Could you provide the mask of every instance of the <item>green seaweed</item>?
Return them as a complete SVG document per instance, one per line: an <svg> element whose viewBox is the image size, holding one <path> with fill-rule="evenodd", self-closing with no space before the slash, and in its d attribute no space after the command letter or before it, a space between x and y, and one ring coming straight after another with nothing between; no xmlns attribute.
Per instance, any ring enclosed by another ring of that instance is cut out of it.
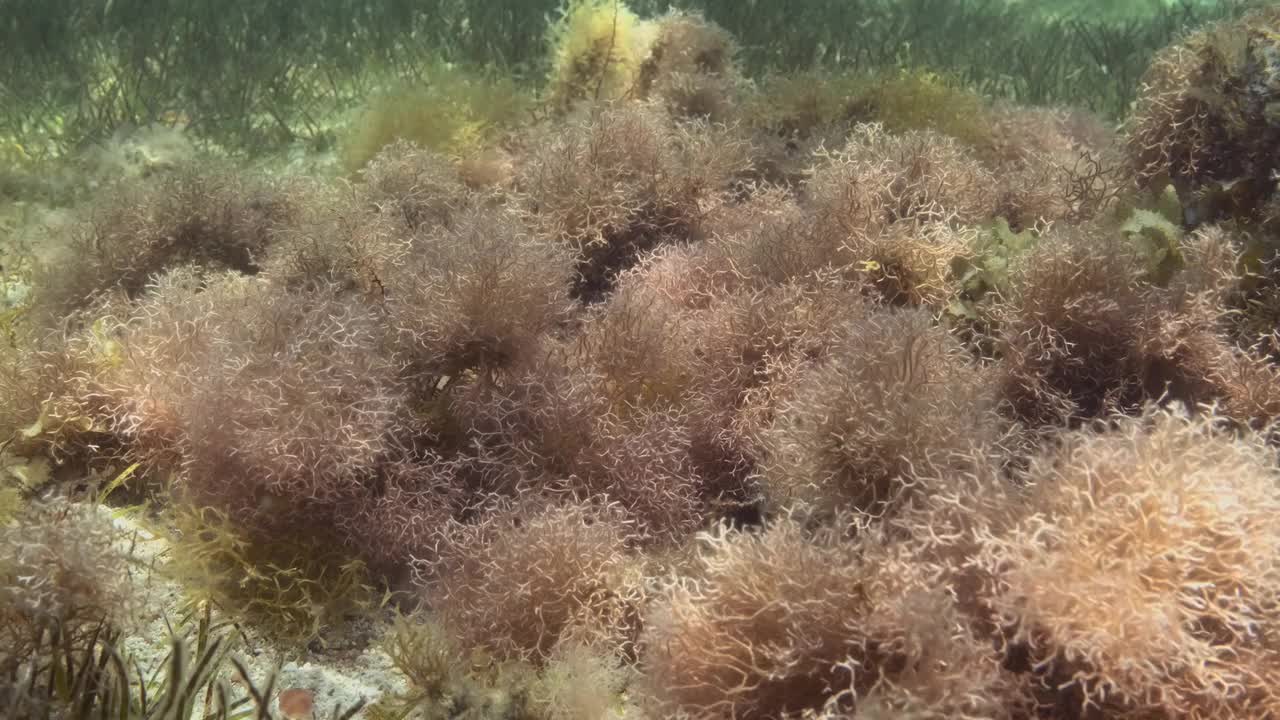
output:
<svg viewBox="0 0 1280 720"><path fill-rule="evenodd" d="M972 247L972 255L955 259L952 264L952 273L961 286L960 296L947 308L953 316L973 321L979 320L983 315L980 306L1002 296L1007 296L1011 286L1009 271L1011 264L1034 246L1038 239L1036 233L1029 228L1014 233L1006 219L998 218L978 235Z"/></svg>
<svg viewBox="0 0 1280 720"><path fill-rule="evenodd" d="M254 681L244 664L230 653L240 638L239 631L224 623L214 622L207 606L195 621L195 629L184 623L183 631L172 635L169 651L155 668L145 669L123 652L124 633L105 624L96 627L83 642L56 625L42 629L37 644L39 650L25 668L20 683L0 686L0 706L10 720L233 720L270 720L275 676L271 675L263 688ZM363 701L346 710L334 707L332 720L348 720L363 708ZM228 680L233 671L242 690L236 691Z"/></svg>
<svg viewBox="0 0 1280 720"><path fill-rule="evenodd" d="M227 514L213 508L197 508L181 505L171 508L165 516L171 529L167 534L171 544L168 561L160 570L183 585L189 607L208 603L231 616L250 623L287 644L300 644L318 638L324 630L343 620L347 614L368 612L380 604L376 589L368 582L364 564L339 552L317 551L318 543L277 539L260 543L239 528Z"/></svg>
<svg viewBox="0 0 1280 720"><path fill-rule="evenodd" d="M1163 214L1151 210L1135 209L1119 230L1143 259L1146 270L1144 280L1160 286L1166 286L1174 274L1186 266L1180 245L1184 234L1182 229Z"/></svg>

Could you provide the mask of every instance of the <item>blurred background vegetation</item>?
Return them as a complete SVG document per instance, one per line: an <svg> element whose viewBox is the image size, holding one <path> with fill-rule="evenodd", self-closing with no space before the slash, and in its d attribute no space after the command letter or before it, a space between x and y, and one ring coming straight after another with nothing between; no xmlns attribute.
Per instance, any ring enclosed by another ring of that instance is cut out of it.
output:
<svg viewBox="0 0 1280 720"><path fill-rule="evenodd" d="M0 162L20 163L64 152L107 137L124 126L178 125L231 151L258 154L301 142L322 149L333 143L331 118L353 108L388 82L428 82L429 69L451 63L536 85L545 75L545 32L561 0L0 0L0 158ZM751 0L633 0L627 4L641 16L658 14L671 5L700 11L730 32L741 44L740 60L750 75L815 67L862 70L905 67L941 70L978 91L1031 104L1062 104L1086 108L1112 118L1124 117L1151 54L1188 27L1239 12L1245 1L1159 0Z"/></svg>

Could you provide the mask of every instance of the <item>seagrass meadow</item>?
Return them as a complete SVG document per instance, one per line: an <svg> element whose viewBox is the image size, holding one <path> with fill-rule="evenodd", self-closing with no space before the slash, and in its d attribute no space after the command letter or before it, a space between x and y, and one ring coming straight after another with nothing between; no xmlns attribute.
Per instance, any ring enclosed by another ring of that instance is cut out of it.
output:
<svg viewBox="0 0 1280 720"><path fill-rule="evenodd" d="M1280 9L1267 2L1035 0L488 0L0 0L0 720L843 720L1266 720L1280 717Z"/></svg>

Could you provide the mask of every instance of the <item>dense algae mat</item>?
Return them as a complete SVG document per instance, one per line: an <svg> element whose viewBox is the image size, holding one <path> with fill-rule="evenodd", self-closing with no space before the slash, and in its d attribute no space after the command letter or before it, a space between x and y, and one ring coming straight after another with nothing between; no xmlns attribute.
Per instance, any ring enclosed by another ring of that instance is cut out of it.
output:
<svg viewBox="0 0 1280 720"><path fill-rule="evenodd" d="M0 715L17 718L297 717L440 718L1266 718L1280 715L1280 509L1277 251L1280 247L1280 10L1265 7L1188 32L1153 58L1122 126L1087 111L995 99L973 75L905 67L752 72L752 48L706 16L682 10L647 16L606 0L579 0L553 22L538 84L433 59L425 82L391 79L304 151L247 163L214 143L221 130L179 117L52 160L7 145L0 401Z"/></svg>

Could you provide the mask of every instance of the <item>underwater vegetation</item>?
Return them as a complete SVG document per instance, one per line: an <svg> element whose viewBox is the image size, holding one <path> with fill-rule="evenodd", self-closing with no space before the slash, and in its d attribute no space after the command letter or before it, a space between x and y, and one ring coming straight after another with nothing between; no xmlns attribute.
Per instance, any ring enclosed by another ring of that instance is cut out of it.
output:
<svg viewBox="0 0 1280 720"><path fill-rule="evenodd" d="M602 63L597 84L610 93L624 88L615 78L644 59L645 31L630 18L651 18L666 12L670 3L654 0L626 2L615 25L611 0L566 3L561 0L388 0L372 3L331 0L306 4L244 0L114 0L105 4L74 0L4 0L5 22L0 24L0 77L0 159L25 162L109 138L123 126L176 125L226 148L252 155L285 145L325 148L336 142L332 116L350 114L370 96L410 86L422 103L438 97L437 85L456 86L458 67L483 76L539 78L569 70L562 55L547 52L548 16L577 63ZM1014 0L799 0L785 3L702 0L676 6L699 11L739 48L736 63L754 77L770 69L789 72L817 67L851 69L911 67L950 68L970 87L1027 104L1061 104L1084 107L1115 118L1126 116L1151 54L1170 43L1183 28L1238 13L1257 0L1197 0L1121 2ZM478 120L460 95L445 110L397 110L402 120L425 114L431 123L472 125ZM580 54L605 31L622 33L603 56ZM11 183L0 173L0 191L29 188L30 181ZM486 85L467 83L481 99ZM440 68L441 57L456 67Z"/></svg>
<svg viewBox="0 0 1280 720"><path fill-rule="evenodd" d="M1098 24L1047 9L974 2L939 14L954 31L1007 20L1024 52L1038 35L1090 46L1112 77L1102 95L1070 106L1065 84L1003 92L963 54L944 64L925 30L902 63L842 62L842 48L806 3L771 45L758 42L770 3L664 10L607 0L572 0L532 23L516 5L427 3L443 23L409 51L385 11L408 33L421 10L397 3L318 14L318 37L347 22L348 43L283 34L273 52L282 112L239 76L242 106L202 128L200 115L76 151L97 130L83 123L55 133L22 124L52 157L11 146L0 234L0 711L15 718L601 718L1258 719L1280 716L1280 464L1280 166L1280 13L1273 7L1218 9L1216 23L1189 25L1210 11L1188 2ZM118 47L171 27L175 78L190 50L201 4L157 8L154 27L118 28L121 0L90 17L78 11L44 28L48 44L78 26L108 72ZM300 660L363 670L378 656L398 680L352 702L291 682ZM103 88L70 71L71 54L50 70L114 99L95 123L128 124L146 81ZM299 18L265 3L218 31L257 38ZM331 91L289 100L289 83L327 71ZM876 3L848 3L867 11L867 36L887 38ZM303 116L315 124L301 156L289 136ZM1121 41L1133 48L1122 64L1100 58ZM1053 81L1026 64L1005 79ZM41 58L29 37L10 65ZM903 23L937 5L904 2Z"/></svg>

